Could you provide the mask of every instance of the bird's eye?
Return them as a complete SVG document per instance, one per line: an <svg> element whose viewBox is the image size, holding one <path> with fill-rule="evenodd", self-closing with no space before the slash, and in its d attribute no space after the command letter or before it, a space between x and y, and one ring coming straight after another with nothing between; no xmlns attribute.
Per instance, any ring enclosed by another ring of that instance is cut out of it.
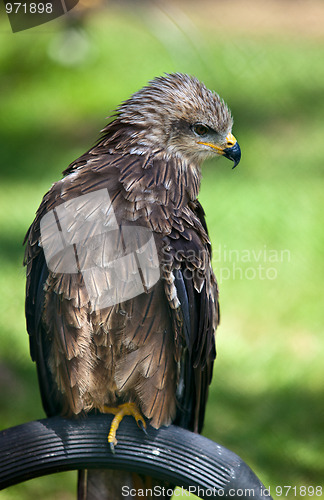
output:
<svg viewBox="0 0 324 500"><path fill-rule="evenodd" d="M200 123L195 123L192 128L195 134L202 136L206 135L209 131L208 127Z"/></svg>

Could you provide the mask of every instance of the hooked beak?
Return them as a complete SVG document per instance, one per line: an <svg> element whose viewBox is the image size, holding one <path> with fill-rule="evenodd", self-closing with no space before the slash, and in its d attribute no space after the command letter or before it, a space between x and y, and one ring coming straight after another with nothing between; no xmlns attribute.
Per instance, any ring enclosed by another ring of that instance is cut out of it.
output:
<svg viewBox="0 0 324 500"><path fill-rule="evenodd" d="M241 157L241 150L239 145L237 141L236 142L233 146L223 149L223 153L225 157L233 161L234 162L234 166L231 168L233 169L237 166L240 161Z"/></svg>
<svg viewBox="0 0 324 500"><path fill-rule="evenodd" d="M240 161L241 157L241 150L239 145L236 139L233 134L229 133L226 138L226 142L225 147L220 147L215 145L215 144L203 142L199 141L199 143L210 147L218 151L220 154L233 161L234 163L233 170L237 166Z"/></svg>

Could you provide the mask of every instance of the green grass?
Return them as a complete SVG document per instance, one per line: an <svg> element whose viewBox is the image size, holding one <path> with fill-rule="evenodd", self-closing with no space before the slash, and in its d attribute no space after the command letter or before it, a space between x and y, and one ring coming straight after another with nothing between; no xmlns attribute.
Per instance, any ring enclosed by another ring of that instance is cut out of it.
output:
<svg viewBox="0 0 324 500"><path fill-rule="evenodd" d="M1 156L0 215L0 393L1 397L0 424L4 428L43 416L34 366L29 357L23 310L24 280L22 240L44 193L67 165L93 143L113 108L152 77L167 71L184 71L198 76L227 99L235 119L234 131L242 148L242 164L233 172L225 158L205 165L200 199L205 209L214 251L214 267L220 283L222 321L217 336L218 355L208 405L204 434L238 453L274 491L276 486L323 485L323 427L324 409L322 384L324 373L323 309L321 303L323 276L322 252L324 241L321 217L323 210L323 158L324 154L322 113L324 97L322 86L324 75L322 47L316 40L291 38L283 33L275 37L233 33L230 42L215 31L202 33L200 46L175 29L166 38L162 25L155 19L157 32L149 28L148 19L126 10L89 17L84 26L88 54L80 64L71 67L61 64L49 54L61 49L66 34L61 20L44 27L14 35L0 29L0 87L1 105L0 128ZM34 480L0 493L0 498L6 500L40 498L69 500L74 498L75 474L71 473Z"/></svg>

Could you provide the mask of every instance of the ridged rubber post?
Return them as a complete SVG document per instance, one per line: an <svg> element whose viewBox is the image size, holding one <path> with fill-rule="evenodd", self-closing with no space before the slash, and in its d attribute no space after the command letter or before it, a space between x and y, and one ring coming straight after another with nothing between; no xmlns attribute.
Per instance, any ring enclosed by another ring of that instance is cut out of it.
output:
<svg viewBox="0 0 324 500"><path fill-rule="evenodd" d="M189 490L189 486L199 489L199 497L203 499L230 497L232 499L252 498L256 500L271 498L266 489L251 469L239 456L222 446L204 437L174 426L156 430L149 426L147 437L137 426L133 418L125 416L117 432L118 443L115 454L111 453L107 440L108 431L113 417L109 415L92 415L78 419L66 419L58 417L34 421L4 430L0 434L0 489L29 479L61 471L79 469L103 468L137 472L170 482Z"/></svg>

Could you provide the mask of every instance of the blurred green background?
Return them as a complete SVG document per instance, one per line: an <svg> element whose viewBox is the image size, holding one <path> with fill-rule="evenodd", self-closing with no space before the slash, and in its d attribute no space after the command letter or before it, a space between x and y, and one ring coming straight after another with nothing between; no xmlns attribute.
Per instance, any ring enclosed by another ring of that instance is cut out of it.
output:
<svg viewBox="0 0 324 500"><path fill-rule="evenodd" d="M43 417L34 364L30 360L24 318L24 300L23 237L44 194L66 166L94 143L109 114L118 104L156 75L176 71L193 74L219 93L229 104L235 120L234 132L242 148L242 162L233 172L228 160L211 161L204 165L200 199L205 209L214 251L214 268L219 279L222 319L217 338L218 355L208 405L204 434L239 454L257 473L276 499L280 497L277 486L289 485L297 489L287 497L305 498L302 487L324 486L324 404L323 400L324 356L322 288L323 284L323 253L324 63L324 4L320 1L198 1L106 2L104 8L99 1L84 1L68 15L37 28L13 34L4 13L0 21L0 349L0 426L5 428ZM23 499L71 500L75 498L75 472L30 481L1 492L0 499Z"/></svg>

